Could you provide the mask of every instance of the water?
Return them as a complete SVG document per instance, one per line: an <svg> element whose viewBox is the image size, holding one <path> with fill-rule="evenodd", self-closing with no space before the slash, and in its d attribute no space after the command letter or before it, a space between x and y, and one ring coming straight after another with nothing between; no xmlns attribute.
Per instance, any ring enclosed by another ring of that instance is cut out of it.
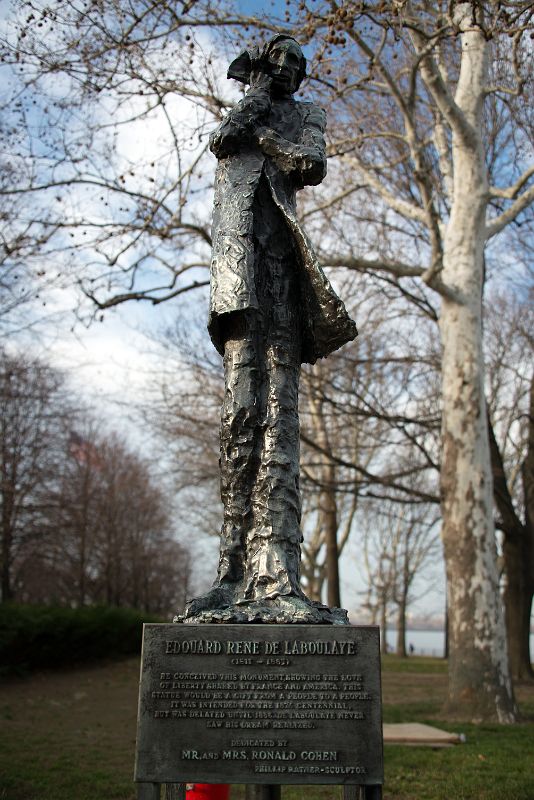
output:
<svg viewBox="0 0 534 800"><path fill-rule="evenodd" d="M436 630L408 630L406 636L406 645L408 649L411 643L414 648L414 655L420 655L432 656L440 658L444 657L445 639L444 631ZM387 629L387 643L389 652L395 652L396 646L396 631L393 629ZM534 633L530 634L530 646L531 658L534 658Z"/></svg>

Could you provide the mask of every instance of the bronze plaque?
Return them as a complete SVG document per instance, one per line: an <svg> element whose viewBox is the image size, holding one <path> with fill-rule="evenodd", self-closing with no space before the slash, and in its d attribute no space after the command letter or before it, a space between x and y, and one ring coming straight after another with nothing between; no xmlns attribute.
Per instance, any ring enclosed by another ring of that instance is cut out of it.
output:
<svg viewBox="0 0 534 800"><path fill-rule="evenodd" d="M146 624L144 630L139 705L135 781L165 783L378 784L383 782L379 628L327 625L234 625Z"/></svg>

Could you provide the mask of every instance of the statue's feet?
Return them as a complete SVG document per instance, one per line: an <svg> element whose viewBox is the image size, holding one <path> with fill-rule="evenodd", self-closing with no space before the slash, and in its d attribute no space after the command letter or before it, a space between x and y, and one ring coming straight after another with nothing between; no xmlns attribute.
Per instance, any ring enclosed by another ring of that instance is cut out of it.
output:
<svg viewBox="0 0 534 800"><path fill-rule="evenodd" d="M221 595L219 591L220 587L216 587L205 595L189 603L183 616L174 618L174 622L182 622L190 624L224 623L247 624L327 624L344 625L349 624L347 613L344 609L332 608L306 598L300 590L298 595L294 594L258 597L254 599L247 599L242 594L230 600L228 594Z"/></svg>
<svg viewBox="0 0 534 800"><path fill-rule="evenodd" d="M249 556L246 570L244 600L262 602L266 599L292 595L306 600L299 583L299 559L300 549L298 545L285 541L272 541L266 536L257 535L248 545L248 552Z"/></svg>
<svg viewBox="0 0 534 800"><path fill-rule="evenodd" d="M176 616L173 621L193 624L220 623L288 624L349 624L346 610L336 608L330 609L322 604L308 599L300 587L298 563L299 546L290 542L273 542L264 537L256 537L250 543L245 577L241 572L239 580L230 580L221 576L226 562L221 559L218 581L210 591L188 603L183 616Z"/></svg>
<svg viewBox="0 0 534 800"><path fill-rule="evenodd" d="M181 622L186 621L203 613L226 608L235 602L236 588L234 584L230 583L221 583L213 587L206 593L198 598L195 598L187 604L183 615L176 615L172 622Z"/></svg>
<svg viewBox="0 0 534 800"><path fill-rule="evenodd" d="M312 601L306 597L299 586L298 592L293 592L286 594L257 596L252 600L238 600L237 606L247 618L248 622L260 622L282 624L349 624L348 617L346 610L338 608L330 608L318 602Z"/></svg>

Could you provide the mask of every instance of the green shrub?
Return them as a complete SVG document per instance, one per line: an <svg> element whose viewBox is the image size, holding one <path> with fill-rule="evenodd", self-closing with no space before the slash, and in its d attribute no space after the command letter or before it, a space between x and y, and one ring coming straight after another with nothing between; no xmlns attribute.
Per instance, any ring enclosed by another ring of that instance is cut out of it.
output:
<svg viewBox="0 0 534 800"><path fill-rule="evenodd" d="M0 605L0 673L21 673L39 668L62 667L102 658L118 658L132 654L140 653L142 637L142 622L159 621L140 612L129 609L102 606L77 609L18 605L9 603Z"/></svg>

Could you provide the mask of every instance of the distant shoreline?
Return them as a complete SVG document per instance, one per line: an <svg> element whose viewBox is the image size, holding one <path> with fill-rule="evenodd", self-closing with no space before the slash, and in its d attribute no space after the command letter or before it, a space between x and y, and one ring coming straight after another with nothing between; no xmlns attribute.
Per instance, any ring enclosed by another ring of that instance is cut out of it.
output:
<svg viewBox="0 0 534 800"><path fill-rule="evenodd" d="M418 623L410 624L406 630L416 632L432 632L445 633L445 625L443 620L442 622ZM397 628L395 624L388 624L386 628L388 632L396 632ZM351 624L358 625L366 625L373 624L368 621L361 621L359 620ZM534 635L534 623L530 629L530 635ZM349 619L354 619L352 618L349 611Z"/></svg>
<svg viewBox="0 0 534 800"><path fill-rule="evenodd" d="M422 655L440 657L444 657L446 639L444 628L424 628L420 629L409 627L406 631L406 646L410 653L417 655ZM386 631L387 652L395 652L397 644L397 630L393 627L388 627ZM530 633L530 650L534 655L534 633Z"/></svg>

